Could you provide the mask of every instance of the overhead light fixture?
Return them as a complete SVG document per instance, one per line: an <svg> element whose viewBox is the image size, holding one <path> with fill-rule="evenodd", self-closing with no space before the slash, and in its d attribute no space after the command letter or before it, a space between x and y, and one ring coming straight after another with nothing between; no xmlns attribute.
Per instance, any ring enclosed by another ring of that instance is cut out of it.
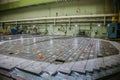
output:
<svg viewBox="0 0 120 80"><path fill-rule="evenodd" d="M98 27L102 26L100 25L102 24L98 24Z"/></svg>
<svg viewBox="0 0 120 80"><path fill-rule="evenodd" d="M75 26L76 27L78 27L77 23Z"/></svg>

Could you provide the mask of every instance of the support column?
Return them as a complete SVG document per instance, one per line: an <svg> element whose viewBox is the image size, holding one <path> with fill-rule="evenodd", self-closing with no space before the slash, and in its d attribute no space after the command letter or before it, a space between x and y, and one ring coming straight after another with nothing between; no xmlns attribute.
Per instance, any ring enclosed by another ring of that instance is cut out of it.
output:
<svg viewBox="0 0 120 80"><path fill-rule="evenodd" d="M119 12L119 18L118 22L120 23L120 9Z"/></svg>

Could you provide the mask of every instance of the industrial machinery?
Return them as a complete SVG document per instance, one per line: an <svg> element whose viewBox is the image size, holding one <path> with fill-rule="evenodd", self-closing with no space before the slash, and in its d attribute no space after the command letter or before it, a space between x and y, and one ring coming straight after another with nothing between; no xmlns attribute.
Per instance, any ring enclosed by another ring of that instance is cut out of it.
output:
<svg viewBox="0 0 120 80"><path fill-rule="evenodd" d="M108 24L108 38L120 38L120 24L118 23L112 23Z"/></svg>

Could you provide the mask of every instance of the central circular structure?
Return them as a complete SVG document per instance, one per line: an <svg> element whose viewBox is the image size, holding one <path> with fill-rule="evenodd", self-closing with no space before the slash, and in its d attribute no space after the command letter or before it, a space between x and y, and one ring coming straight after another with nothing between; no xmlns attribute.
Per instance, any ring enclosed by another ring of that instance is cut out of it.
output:
<svg viewBox="0 0 120 80"><path fill-rule="evenodd" d="M82 60L91 59L95 58L108 56L112 55L119 54L119 50L110 43L110 41L106 41L104 40L91 38L75 37L51 36L45 36L43 37L39 37L27 38L23 38L21 37L20 39L11 41L7 41L0 45L0 53L6 55L18 57L32 60L39 61L47 62L52 63L58 64L68 62L78 61Z"/></svg>

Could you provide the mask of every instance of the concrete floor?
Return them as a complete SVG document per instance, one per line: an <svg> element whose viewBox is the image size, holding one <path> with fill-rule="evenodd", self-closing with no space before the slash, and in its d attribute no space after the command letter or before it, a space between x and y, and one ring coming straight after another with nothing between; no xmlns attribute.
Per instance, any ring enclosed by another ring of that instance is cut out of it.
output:
<svg viewBox="0 0 120 80"><path fill-rule="evenodd" d="M6 77L2 75L0 75L0 80L13 80L13 79Z"/></svg>
<svg viewBox="0 0 120 80"><path fill-rule="evenodd" d="M118 73L110 75L111 76L107 76L96 80L119 80L120 78L120 72L118 72Z"/></svg>

